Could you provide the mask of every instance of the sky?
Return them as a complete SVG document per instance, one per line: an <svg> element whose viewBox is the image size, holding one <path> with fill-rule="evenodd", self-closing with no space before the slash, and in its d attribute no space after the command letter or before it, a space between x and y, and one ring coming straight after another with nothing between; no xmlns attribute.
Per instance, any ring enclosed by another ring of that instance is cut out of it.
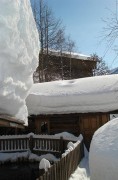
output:
<svg viewBox="0 0 118 180"><path fill-rule="evenodd" d="M104 24L103 19L105 20L110 17L111 17L111 11L115 12L116 8L116 0L47 0L45 1L49 4L48 5L52 10L56 18L61 18L62 22L66 29L66 35L70 35L71 39L75 41L77 47L76 51L83 54L87 55L91 55L92 54L97 53L98 56L103 58L110 69L114 68L118 66L118 58L114 60L116 56L116 54L113 49L114 49L114 45L105 55L105 52L107 47L107 43L106 41L102 41L103 29L105 26L105 22Z"/></svg>

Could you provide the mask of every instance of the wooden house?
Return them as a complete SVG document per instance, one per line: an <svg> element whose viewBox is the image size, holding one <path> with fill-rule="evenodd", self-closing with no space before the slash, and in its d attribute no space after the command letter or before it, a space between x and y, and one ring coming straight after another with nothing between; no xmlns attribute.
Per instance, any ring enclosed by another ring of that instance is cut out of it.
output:
<svg viewBox="0 0 118 180"><path fill-rule="evenodd" d="M26 101L27 103L29 114L29 124L28 128L29 132L33 132L39 134L54 134L66 131L76 135L82 134L83 135L85 143L88 149L93 135L96 130L110 120L110 112L117 111L118 109L118 75L106 75L104 76L100 76L70 80L59 81L44 83L34 84L28 97Z"/></svg>
<svg viewBox="0 0 118 180"><path fill-rule="evenodd" d="M39 82L38 77L43 75L41 74L43 73L44 82L48 82L53 80L64 79L62 80L73 79L77 78L88 77L93 76L93 73L96 68L97 61L94 58L94 60L89 56L81 54L76 53L72 53L66 52L61 53L57 51L49 51L49 53L48 54L44 53L42 58L42 54L40 54L40 67L36 68L38 69L36 70L41 72L39 74L35 72L34 75L34 82Z"/></svg>
<svg viewBox="0 0 118 180"><path fill-rule="evenodd" d="M107 122L109 121L109 113L75 113L77 114L72 113L70 114L62 114L44 115L40 115L30 116L29 119L29 127L28 125L29 132L33 132L37 134L55 134L63 132L68 132L74 134L75 136L79 136L81 134L83 135L85 144L88 149L93 135L96 130Z"/></svg>

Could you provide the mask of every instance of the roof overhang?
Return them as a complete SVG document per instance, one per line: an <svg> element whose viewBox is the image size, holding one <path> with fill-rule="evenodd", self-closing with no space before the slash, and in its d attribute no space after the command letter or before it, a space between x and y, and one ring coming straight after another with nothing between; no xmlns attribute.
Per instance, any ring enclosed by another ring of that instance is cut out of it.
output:
<svg viewBox="0 0 118 180"><path fill-rule="evenodd" d="M14 117L13 117L6 115L0 115L0 127L6 127L15 128L24 129L24 122L21 120L19 120Z"/></svg>

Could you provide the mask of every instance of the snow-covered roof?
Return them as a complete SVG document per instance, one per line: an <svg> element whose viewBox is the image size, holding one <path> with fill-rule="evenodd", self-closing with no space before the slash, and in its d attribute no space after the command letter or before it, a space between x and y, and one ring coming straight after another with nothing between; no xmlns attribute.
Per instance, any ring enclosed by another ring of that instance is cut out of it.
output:
<svg viewBox="0 0 118 180"><path fill-rule="evenodd" d="M15 128L19 128L23 129L24 127L24 121L16 118L15 117L3 114L0 114L0 126L9 127Z"/></svg>
<svg viewBox="0 0 118 180"><path fill-rule="evenodd" d="M113 111L118 109L118 75L105 75L103 76L99 76L93 77L83 78L72 80L65 80L50 82L34 84L32 88L31 89L30 93L26 100L26 102L28 109L29 115L34 114L61 114L78 113L99 112L106 112Z"/></svg>
<svg viewBox="0 0 118 180"><path fill-rule="evenodd" d="M60 56L60 54L64 57L70 57L71 55L71 58L82 60L91 60L90 57L92 56L88 55L87 55L79 53L71 52L65 51L64 50L61 54L60 51L53 50L49 50L49 52L51 55Z"/></svg>

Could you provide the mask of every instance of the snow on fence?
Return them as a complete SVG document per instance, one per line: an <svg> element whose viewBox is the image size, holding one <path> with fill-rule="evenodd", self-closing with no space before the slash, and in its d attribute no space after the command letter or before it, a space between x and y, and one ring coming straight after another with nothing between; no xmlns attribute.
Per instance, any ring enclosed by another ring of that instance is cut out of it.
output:
<svg viewBox="0 0 118 180"><path fill-rule="evenodd" d="M40 173L39 176L39 180L68 180L70 176L76 169L79 163L84 156L84 148L83 141L77 145L74 150L70 151L66 156L61 158L60 161L57 162L48 169L49 170L44 173L44 174L40 176Z"/></svg>
<svg viewBox="0 0 118 180"><path fill-rule="evenodd" d="M55 137L55 139L54 140L54 136L48 136L48 137L43 135L43 136L36 135L30 134L32 135L18 135L4 136L0 136L0 152L22 152L30 150L31 152L35 154L40 155L48 153L51 153L58 157L63 153L66 148L67 144L70 141L68 140L64 140L63 137L59 138Z"/></svg>

